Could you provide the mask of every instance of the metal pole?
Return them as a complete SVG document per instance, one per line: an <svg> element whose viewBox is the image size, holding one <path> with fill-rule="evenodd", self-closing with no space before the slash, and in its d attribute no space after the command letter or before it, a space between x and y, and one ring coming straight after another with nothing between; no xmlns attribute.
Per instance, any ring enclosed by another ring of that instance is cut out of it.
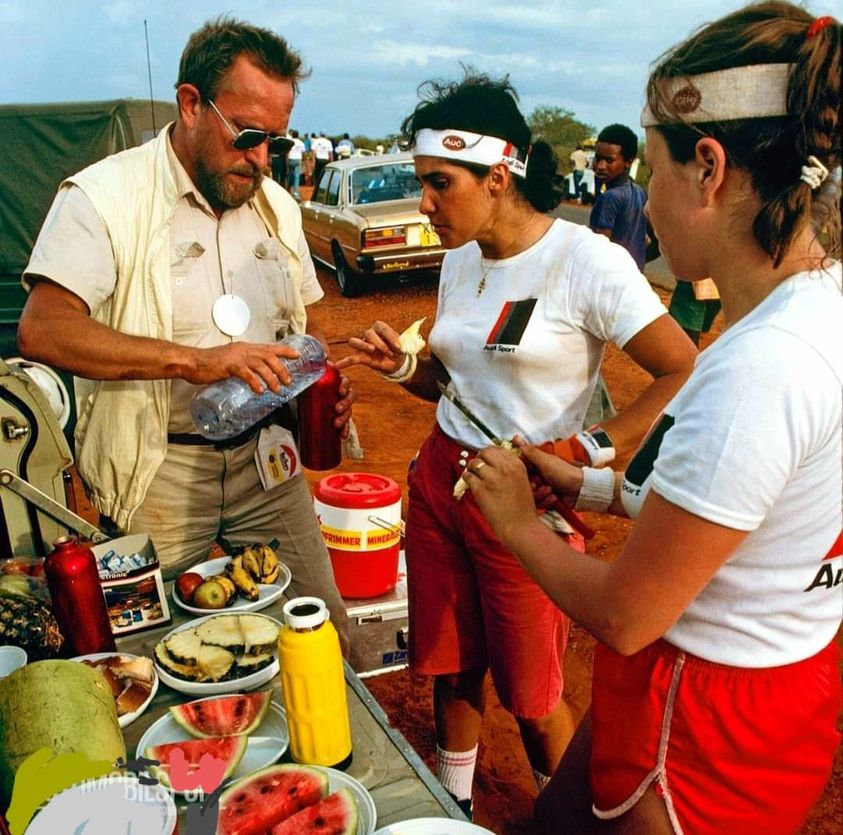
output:
<svg viewBox="0 0 843 835"><path fill-rule="evenodd" d="M153 135L157 134L155 118L155 114L153 92L151 70L147 21L148 20L144 19L144 25L146 46L146 50L148 70L149 89L152 123Z"/></svg>

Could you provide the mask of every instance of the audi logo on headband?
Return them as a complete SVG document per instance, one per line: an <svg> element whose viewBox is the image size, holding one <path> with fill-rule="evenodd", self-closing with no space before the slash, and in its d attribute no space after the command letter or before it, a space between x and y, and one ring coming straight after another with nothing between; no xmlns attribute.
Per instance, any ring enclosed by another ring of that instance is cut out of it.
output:
<svg viewBox="0 0 843 835"><path fill-rule="evenodd" d="M694 86L690 84L675 92L672 98L673 105L677 113L682 114L691 114L699 108L701 101L701 92Z"/></svg>
<svg viewBox="0 0 843 835"><path fill-rule="evenodd" d="M461 137L454 135L448 135L442 139L442 145L447 149L453 151L461 151L466 147L466 143Z"/></svg>

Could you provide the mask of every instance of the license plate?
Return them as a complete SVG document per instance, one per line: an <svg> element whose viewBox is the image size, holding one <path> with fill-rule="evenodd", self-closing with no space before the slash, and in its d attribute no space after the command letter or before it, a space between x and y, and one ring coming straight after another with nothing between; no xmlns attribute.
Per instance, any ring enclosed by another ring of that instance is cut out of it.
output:
<svg viewBox="0 0 843 835"><path fill-rule="evenodd" d="M438 235L431 226L424 224L420 226L420 246L424 247L439 246L441 242Z"/></svg>

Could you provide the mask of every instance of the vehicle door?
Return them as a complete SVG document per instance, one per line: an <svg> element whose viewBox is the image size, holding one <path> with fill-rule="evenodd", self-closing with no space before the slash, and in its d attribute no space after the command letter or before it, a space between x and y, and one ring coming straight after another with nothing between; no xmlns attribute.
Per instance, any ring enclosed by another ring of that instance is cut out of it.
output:
<svg viewBox="0 0 843 835"><path fill-rule="evenodd" d="M334 220L337 210L342 172L327 166L322 172L311 199L302 204L302 214L304 231L313 257L332 264L331 249Z"/></svg>

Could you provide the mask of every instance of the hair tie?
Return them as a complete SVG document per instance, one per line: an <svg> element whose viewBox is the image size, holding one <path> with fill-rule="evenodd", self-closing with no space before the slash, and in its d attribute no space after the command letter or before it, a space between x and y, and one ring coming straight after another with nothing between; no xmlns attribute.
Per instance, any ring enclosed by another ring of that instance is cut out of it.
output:
<svg viewBox="0 0 843 835"><path fill-rule="evenodd" d="M834 24L837 21L831 16L823 16L814 20L808 29L806 35L806 39L809 39L817 35L821 31L827 27Z"/></svg>
<svg viewBox="0 0 843 835"><path fill-rule="evenodd" d="M806 161L810 164L802 166L800 180L806 183L810 186L812 191L820 187L829 174L829 170L818 160L816 156L808 156Z"/></svg>

